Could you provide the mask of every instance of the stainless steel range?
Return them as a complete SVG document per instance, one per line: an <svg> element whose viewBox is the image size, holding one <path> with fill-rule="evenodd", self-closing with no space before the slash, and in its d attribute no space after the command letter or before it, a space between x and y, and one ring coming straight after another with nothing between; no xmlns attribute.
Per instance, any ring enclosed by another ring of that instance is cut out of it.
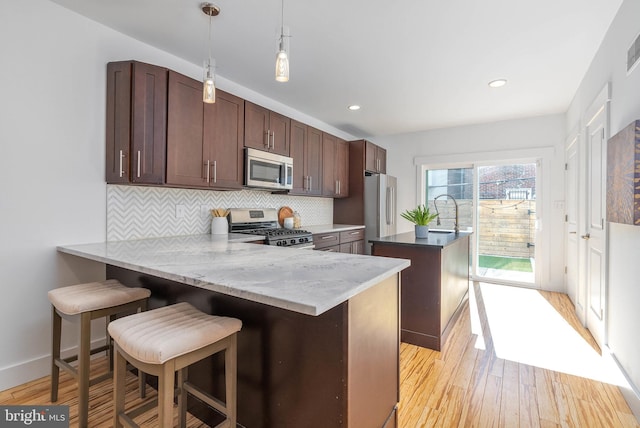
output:
<svg viewBox="0 0 640 428"><path fill-rule="evenodd" d="M277 209L243 209L233 208L229 210L229 226L230 232L260 235L265 236L265 244L283 247L304 248L314 248L312 234L308 231L297 229L287 229L279 227Z"/></svg>

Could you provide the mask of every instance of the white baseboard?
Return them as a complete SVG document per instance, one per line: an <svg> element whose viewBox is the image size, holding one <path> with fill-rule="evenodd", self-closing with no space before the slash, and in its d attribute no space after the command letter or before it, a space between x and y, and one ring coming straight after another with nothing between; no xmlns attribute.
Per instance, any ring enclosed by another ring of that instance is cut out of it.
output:
<svg viewBox="0 0 640 428"><path fill-rule="evenodd" d="M626 380L628 385L619 387L619 388L637 420L640 424L640 391L630 378L614 354L608 346L605 346L605 350L612 359Z"/></svg>
<svg viewBox="0 0 640 428"><path fill-rule="evenodd" d="M0 392L45 376L49 376L51 372L51 356L50 354L0 369ZM77 354L77 346L60 351L64 358ZM91 345L92 349L104 345L105 337L93 340Z"/></svg>

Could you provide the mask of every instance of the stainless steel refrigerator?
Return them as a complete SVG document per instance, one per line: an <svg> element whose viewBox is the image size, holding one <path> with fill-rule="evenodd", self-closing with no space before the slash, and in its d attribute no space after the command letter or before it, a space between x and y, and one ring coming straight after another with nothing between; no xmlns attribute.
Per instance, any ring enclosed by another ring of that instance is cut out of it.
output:
<svg viewBox="0 0 640 428"><path fill-rule="evenodd" d="M371 246L368 241L374 238L387 236L396 234L397 181L396 177L383 174L365 175L364 185L364 209L366 232L366 241L365 250L366 254L371 254Z"/></svg>

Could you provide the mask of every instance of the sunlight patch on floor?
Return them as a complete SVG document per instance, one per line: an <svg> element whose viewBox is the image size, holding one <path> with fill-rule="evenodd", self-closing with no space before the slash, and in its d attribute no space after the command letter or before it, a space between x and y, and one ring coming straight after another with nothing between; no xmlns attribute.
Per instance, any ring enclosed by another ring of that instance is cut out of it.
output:
<svg viewBox="0 0 640 428"><path fill-rule="evenodd" d="M626 381L610 359L604 358L595 351L565 320L548 301L535 290L530 289L481 283L480 288L497 357L547 369L618 385L626 385Z"/></svg>

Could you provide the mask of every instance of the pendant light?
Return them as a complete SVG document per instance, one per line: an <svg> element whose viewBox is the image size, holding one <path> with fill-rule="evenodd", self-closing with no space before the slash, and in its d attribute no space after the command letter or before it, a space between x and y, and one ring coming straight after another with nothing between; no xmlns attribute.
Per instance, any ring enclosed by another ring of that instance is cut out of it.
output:
<svg viewBox="0 0 640 428"><path fill-rule="evenodd" d="M204 62L203 96L203 102L208 103L215 103L215 60L213 60L211 55L212 35L212 18L220 13L220 8L210 3L203 3L201 6L203 13L209 16L209 26L208 49L208 57Z"/></svg>
<svg viewBox="0 0 640 428"><path fill-rule="evenodd" d="M287 34L285 34L284 18L284 0L281 0L281 21L280 36L278 42L278 51L276 56L275 75L276 82L288 82L289 78L288 38L291 37Z"/></svg>

